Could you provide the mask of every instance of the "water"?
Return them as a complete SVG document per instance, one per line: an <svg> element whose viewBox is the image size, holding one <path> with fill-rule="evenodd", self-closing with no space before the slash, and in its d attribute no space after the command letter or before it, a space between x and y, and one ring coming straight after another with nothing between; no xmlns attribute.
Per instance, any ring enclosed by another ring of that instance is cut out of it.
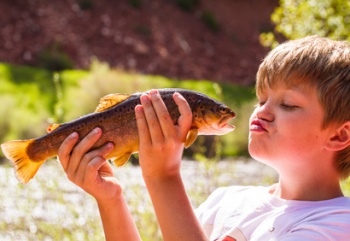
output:
<svg viewBox="0 0 350 241"><path fill-rule="evenodd" d="M11 166L0 166L1 187L0 198L0 240L24 240L103 240L103 233L97 206L93 198L68 180L60 165L57 161L49 161L40 168L35 178L25 185L18 183ZM205 200L210 193L219 186L238 185L268 185L276 180L276 173L271 169L252 160L241 159L233 161L207 162L203 163L192 161L182 161L181 172L185 186L194 208ZM129 165L115 169L115 175L122 184L124 193L139 229L147 233L142 236L151 238L147 240L158 240L154 236L159 236L151 202L142 178L140 167Z"/></svg>

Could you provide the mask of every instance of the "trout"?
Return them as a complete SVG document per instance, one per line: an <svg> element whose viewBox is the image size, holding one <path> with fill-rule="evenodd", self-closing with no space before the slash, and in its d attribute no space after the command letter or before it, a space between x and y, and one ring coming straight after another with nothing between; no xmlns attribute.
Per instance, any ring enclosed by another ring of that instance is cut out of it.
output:
<svg viewBox="0 0 350 241"><path fill-rule="evenodd" d="M116 166L121 166L126 163L132 154L138 152L139 141L138 132L134 109L136 105L140 104L140 96L144 93L135 93L131 95L115 93L102 97L94 113L91 113L74 120L61 124L52 124L47 129L47 134L39 138L26 140L14 140L2 144L1 148L6 158L10 160L14 166L17 178L21 183L28 183L35 175L42 164L48 159L57 156L59 147L62 143L71 133L77 132L81 141L93 128L101 127L103 133L101 137L91 149L95 149L108 142L113 142L115 146L114 150L105 158L112 160ZM167 108L174 124L176 124L180 114L176 105L173 99L173 94L176 92L180 93L187 101L192 111L193 115L192 124L184 144L187 149L196 139L198 135L222 135L230 132L234 130L234 126L227 123L230 120L235 117L235 113L227 106L201 93L189 90L181 89L159 89L159 92Z"/></svg>

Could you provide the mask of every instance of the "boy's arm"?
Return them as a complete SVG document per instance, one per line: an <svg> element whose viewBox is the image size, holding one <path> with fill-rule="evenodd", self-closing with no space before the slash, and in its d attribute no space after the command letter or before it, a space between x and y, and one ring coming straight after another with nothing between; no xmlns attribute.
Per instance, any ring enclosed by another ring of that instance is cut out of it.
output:
<svg viewBox="0 0 350 241"><path fill-rule="evenodd" d="M108 201L97 201L102 222L106 240L109 241L127 240L134 241L140 241L141 239L136 226L123 195L119 197Z"/></svg>
<svg viewBox="0 0 350 241"><path fill-rule="evenodd" d="M168 241L172 240L174 241L181 240L186 241L186 240L190 241L197 240L195 241L208 240L195 215L183 185L180 175L176 175L176 176L164 178L144 178L153 203L155 210L162 232L164 240Z"/></svg>
<svg viewBox="0 0 350 241"><path fill-rule="evenodd" d="M113 149L113 143L108 143L95 150L89 151L96 141L101 137L102 133L101 129L96 128L78 143L78 133L71 134L62 144L58 153L59 159L68 177L68 179L80 187L94 197L97 201L104 229L106 240L110 241L127 240L141 240L135 224L127 206L126 202L122 193L122 189L118 182L114 176L113 170L104 157Z"/></svg>
<svg viewBox="0 0 350 241"><path fill-rule="evenodd" d="M166 107L160 97L158 91L151 91L150 96L146 95L141 96L141 102L142 106L137 106L135 110L140 136L139 157L143 175L146 185L151 197L163 236L164 240L189 240L193 241L208 240L195 216L183 184L180 173L180 167L185 140L192 121L192 113L185 99L179 94L174 94L174 99L179 108L181 115L176 126L174 125Z"/></svg>

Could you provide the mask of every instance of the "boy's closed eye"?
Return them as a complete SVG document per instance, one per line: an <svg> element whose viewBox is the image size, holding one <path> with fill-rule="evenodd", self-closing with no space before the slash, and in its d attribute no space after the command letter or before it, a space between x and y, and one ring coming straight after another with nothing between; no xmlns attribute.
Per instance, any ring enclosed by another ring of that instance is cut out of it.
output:
<svg viewBox="0 0 350 241"><path fill-rule="evenodd" d="M281 107L286 110L293 110L299 108L299 106L294 105L285 103L281 103Z"/></svg>
<svg viewBox="0 0 350 241"><path fill-rule="evenodd" d="M288 110L293 110L299 108L299 106L294 104L283 102L280 105L283 109ZM255 104L256 109L257 107L261 107L265 105L266 101L261 101L259 100L257 104Z"/></svg>

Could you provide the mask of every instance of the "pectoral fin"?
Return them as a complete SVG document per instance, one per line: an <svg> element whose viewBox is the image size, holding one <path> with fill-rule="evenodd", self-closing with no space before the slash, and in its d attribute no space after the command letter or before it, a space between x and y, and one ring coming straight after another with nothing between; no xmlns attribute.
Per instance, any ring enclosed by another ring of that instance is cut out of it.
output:
<svg viewBox="0 0 350 241"><path fill-rule="evenodd" d="M105 96L100 99L100 102L95 111L96 112L101 112L106 110L122 102L130 97L130 95L126 94L122 94L117 93L113 94L110 94Z"/></svg>
<svg viewBox="0 0 350 241"><path fill-rule="evenodd" d="M188 132L185 142L185 148L187 148L192 145L197 138L198 134L198 129L192 129Z"/></svg>
<svg viewBox="0 0 350 241"><path fill-rule="evenodd" d="M116 158L112 160L116 166L123 166L129 159L131 155L131 153L129 152L125 153L124 155L117 157Z"/></svg>

